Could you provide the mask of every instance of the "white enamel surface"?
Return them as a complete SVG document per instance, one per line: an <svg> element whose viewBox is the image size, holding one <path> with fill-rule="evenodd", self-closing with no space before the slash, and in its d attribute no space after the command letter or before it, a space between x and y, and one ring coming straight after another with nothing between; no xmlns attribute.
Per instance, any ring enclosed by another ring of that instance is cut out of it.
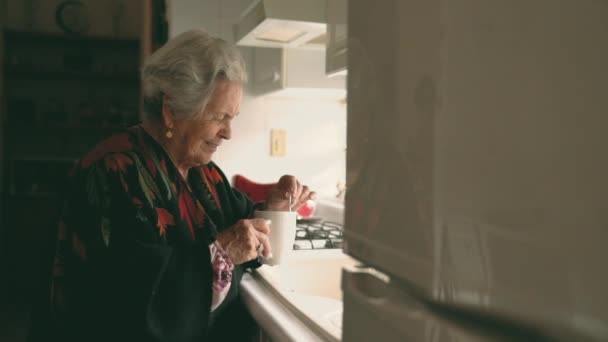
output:
<svg viewBox="0 0 608 342"><path fill-rule="evenodd" d="M608 96L608 6L605 1L540 0L521 2L489 0L440 1L388 1L380 6L361 0L349 1L349 58L346 223L346 252L394 276L414 283L435 301L473 306L523 322L541 322L601 339L608 339L608 276L605 265L608 255Z"/></svg>
<svg viewBox="0 0 608 342"><path fill-rule="evenodd" d="M262 331L274 341L323 341L324 338L311 329L299 316L291 305L284 305L279 299L275 290L259 279L256 274L245 274L240 284L241 294L243 301L251 315L255 319Z"/></svg>
<svg viewBox="0 0 608 342"><path fill-rule="evenodd" d="M255 271L271 286L276 289L278 294L318 328L336 340L341 339L342 315L342 298L341 283L342 267L353 267L357 262L343 253L339 250L317 250L313 251L296 251L282 264L278 266L263 266Z"/></svg>

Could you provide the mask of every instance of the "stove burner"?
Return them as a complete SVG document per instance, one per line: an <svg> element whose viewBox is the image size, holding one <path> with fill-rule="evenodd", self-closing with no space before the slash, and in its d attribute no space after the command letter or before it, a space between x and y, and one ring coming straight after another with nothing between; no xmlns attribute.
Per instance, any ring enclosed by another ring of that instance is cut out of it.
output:
<svg viewBox="0 0 608 342"><path fill-rule="evenodd" d="M321 221L317 222L301 222L297 223L296 232L296 239L294 245L294 250L305 249L337 249L342 248L342 242L343 226L338 223L327 221Z"/></svg>

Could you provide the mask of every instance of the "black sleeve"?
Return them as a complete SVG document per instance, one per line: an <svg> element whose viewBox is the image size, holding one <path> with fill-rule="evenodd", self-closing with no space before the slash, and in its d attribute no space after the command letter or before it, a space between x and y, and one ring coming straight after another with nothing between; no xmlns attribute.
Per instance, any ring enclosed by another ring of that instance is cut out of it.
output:
<svg viewBox="0 0 608 342"><path fill-rule="evenodd" d="M215 164L211 162L207 166L211 172L215 171L221 177L221 181L214 184L222 205L223 211L226 218L224 227L218 227L219 232L220 230L228 228L234 224L239 220L253 217L254 211L262 208L264 204L263 202L255 203L245 194L231 186L229 181L220 168ZM259 259L257 258L240 265L241 268L257 268L262 265ZM240 279L238 275L236 279Z"/></svg>
<svg viewBox="0 0 608 342"><path fill-rule="evenodd" d="M158 216L156 208L146 205L136 205L132 199L143 193L137 180L141 176L137 170L129 170L122 179L117 172L112 172L100 163L81 173L74 184L74 190L68 201L68 211L64 217L67 235L64 248L65 272L57 284L63 284L64 310L61 320L63 333L67 340L80 341L171 341L192 340L206 335L211 299L212 272L208 244L203 240L169 246L159 237Z"/></svg>

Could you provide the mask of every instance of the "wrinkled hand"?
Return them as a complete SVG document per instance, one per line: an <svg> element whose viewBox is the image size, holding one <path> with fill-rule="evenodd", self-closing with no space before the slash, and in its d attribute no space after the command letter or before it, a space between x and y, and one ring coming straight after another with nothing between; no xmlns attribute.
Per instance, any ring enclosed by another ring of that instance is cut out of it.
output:
<svg viewBox="0 0 608 342"><path fill-rule="evenodd" d="M268 191L265 210L280 211L289 211L289 196L291 193L291 210L296 211L310 199L314 199L316 195L315 191L311 191L306 185L301 185L299 181L293 176L285 175L280 178L278 183Z"/></svg>
<svg viewBox="0 0 608 342"><path fill-rule="evenodd" d="M258 253L257 247L262 243L261 252L265 258L269 257L272 251L268 239L268 235L270 231L270 221L260 218L254 219L246 219L240 220L233 226L217 234L217 240L227 254L235 265L241 264L257 257Z"/></svg>

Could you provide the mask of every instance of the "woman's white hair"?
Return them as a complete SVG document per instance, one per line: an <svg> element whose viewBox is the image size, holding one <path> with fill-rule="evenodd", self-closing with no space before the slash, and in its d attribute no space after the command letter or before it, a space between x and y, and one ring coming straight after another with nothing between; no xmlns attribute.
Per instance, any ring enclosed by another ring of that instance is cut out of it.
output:
<svg viewBox="0 0 608 342"><path fill-rule="evenodd" d="M209 100L218 80L226 80L236 82L245 82L247 77L243 60L239 50L234 46L219 38L213 37L203 30L191 30L180 34L173 38L147 58L141 73L143 92L143 113L146 118L156 120L161 119L163 95L167 95L168 99L167 104L172 113L178 118L185 119L194 117L205 107Z"/></svg>

